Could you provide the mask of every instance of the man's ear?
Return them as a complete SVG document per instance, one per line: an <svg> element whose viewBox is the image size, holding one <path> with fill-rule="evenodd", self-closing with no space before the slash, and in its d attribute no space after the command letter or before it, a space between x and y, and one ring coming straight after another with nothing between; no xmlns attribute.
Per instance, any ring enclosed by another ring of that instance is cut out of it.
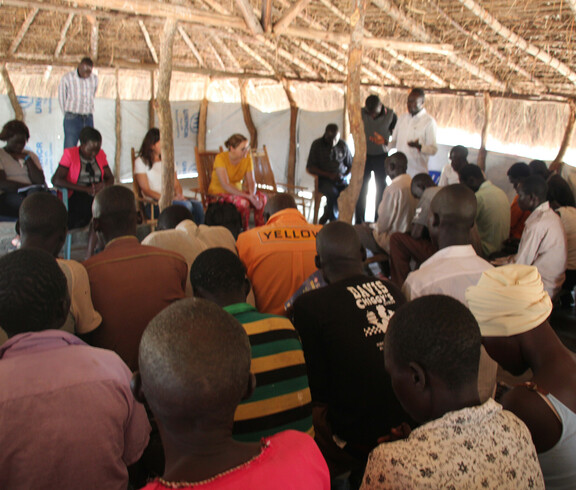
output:
<svg viewBox="0 0 576 490"><path fill-rule="evenodd" d="M361 244L361 258L362 262L365 262L367 258L367 254L366 249L363 244L362 246Z"/></svg>
<svg viewBox="0 0 576 490"><path fill-rule="evenodd" d="M130 382L130 388L133 395L136 400L141 403L144 404L146 401L142 388L142 381L141 376L138 370L134 372Z"/></svg>
<svg viewBox="0 0 576 490"><path fill-rule="evenodd" d="M440 217L438 213L432 213L432 218L430 221L431 226L434 227L438 227L440 224Z"/></svg>
<svg viewBox="0 0 576 490"><path fill-rule="evenodd" d="M250 372L247 386L246 391L243 397L242 396L242 401L247 400L251 397L256 387L256 380L255 375L251 372Z"/></svg>
<svg viewBox="0 0 576 490"><path fill-rule="evenodd" d="M251 283L248 277L245 277L244 281L243 290L245 296L246 298L249 294L252 288Z"/></svg>
<svg viewBox="0 0 576 490"><path fill-rule="evenodd" d="M316 268L320 270L322 269L322 263L319 255L315 255L315 259L314 260Z"/></svg>
<svg viewBox="0 0 576 490"><path fill-rule="evenodd" d="M19 220L18 218L15 224L15 231L17 235L20 235L20 227Z"/></svg>
<svg viewBox="0 0 576 490"><path fill-rule="evenodd" d="M99 218L93 218L92 222L93 224L93 228L95 232L100 232L102 231L101 222Z"/></svg>
<svg viewBox="0 0 576 490"><path fill-rule="evenodd" d="M428 385L428 380L425 371L420 364L414 362L410 362L408 366L410 372L410 376L412 384L415 387L422 392Z"/></svg>

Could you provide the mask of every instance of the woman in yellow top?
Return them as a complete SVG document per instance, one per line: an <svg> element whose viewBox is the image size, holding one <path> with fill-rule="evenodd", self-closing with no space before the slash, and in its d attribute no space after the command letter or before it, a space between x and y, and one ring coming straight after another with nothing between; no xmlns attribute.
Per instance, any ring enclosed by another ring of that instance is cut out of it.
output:
<svg viewBox="0 0 576 490"><path fill-rule="evenodd" d="M254 220L256 227L265 224L263 213L267 199L265 194L257 190L255 180L249 143L246 137L240 134L234 134L224 143L228 150L217 155L214 162L214 167L208 191L213 196L212 201L223 202L229 202L235 205L242 217L244 231L249 228L250 209L254 208ZM246 185L246 191L243 190L243 181Z"/></svg>

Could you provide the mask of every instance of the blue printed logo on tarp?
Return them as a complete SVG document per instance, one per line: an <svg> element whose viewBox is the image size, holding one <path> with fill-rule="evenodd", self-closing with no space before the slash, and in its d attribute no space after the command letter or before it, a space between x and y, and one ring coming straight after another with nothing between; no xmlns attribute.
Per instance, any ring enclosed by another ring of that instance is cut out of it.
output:
<svg viewBox="0 0 576 490"><path fill-rule="evenodd" d="M198 134L198 124L199 114L198 112L191 114L189 109L175 109L174 113L174 117L176 133L176 138L188 138L190 134Z"/></svg>
<svg viewBox="0 0 576 490"><path fill-rule="evenodd" d="M52 113L52 99L48 98L39 98L24 96L17 96L17 99L22 109L28 109L34 107L34 112L37 114L48 113L48 114Z"/></svg>

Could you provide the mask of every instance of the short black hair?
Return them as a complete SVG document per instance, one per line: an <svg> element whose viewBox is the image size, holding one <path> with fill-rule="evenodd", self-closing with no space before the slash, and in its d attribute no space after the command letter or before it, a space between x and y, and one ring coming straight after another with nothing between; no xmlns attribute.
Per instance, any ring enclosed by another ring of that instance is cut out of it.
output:
<svg viewBox="0 0 576 490"><path fill-rule="evenodd" d="M507 172L507 176L514 179L522 179L528 177L531 173L530 168L527 163L521 162L517 162L510 166Z"/></svg>
<svg viewBox="0 0 576 490"><path fill-rule="evenodd" d="M459 153L465 158L467 158L469 153L468 148L462 145L455 145L450 151L450 153L455 152Z"/></svg>
<svg viewBox="0 0 576 490"><path fill-rule="evenodd" d="M53 234L59 232L65 232L67 228L67 219L68 215L65 205L54 195L48 192L36 192L25 198L20 207L18 221L21 234L26 235L35 235L47 238Z"/></svg>
<svg viewBox="0 0 576 490"><path fill-rule="evenodd" d="M67 299L68 293L66 277L58 265L55 258L45 251L38 249L31 248L14 251L0 258L0 324L7 334L11 337L20 333L32 331L40 331L51 328L59 328L62 324L55 324L59 314L66 313L62 311L62 303ZM66 318L64 314L61 319L63 324Z"/></svg>
<svg viewBox="0 0 576 490"><path fill-rule="evenodd" d="M245 283L246 273L246 268L236 254L228 249L220 247L216 247L204 251L199 254L191 265L190 272L190 282L193 288L199 287L212 294L229 293L235 293L241 291Z"/></svg>
<svg viewBox="0 0 576 490"><path fill-rule="evenodd" d="M247 334L241 324L231 315L212 302L197 298L187 298L173 303L153 318L143 333L139 349L139 366L142 382L142 391L155 416L159 418L167 431L182 429L178 423L199 423L200 419L208 417L221 423L224 429L231 425L236 407L246 393L250 377L251 352Z"/></svg>
<svg viewBox="0 0 576 490"><path fill-rule="evenodd" d="M554 174L548 179L547 184L548 188L547 199L550 203L554 202L558 204L558 206L565 206L576 207L574 195L568 183L560 175Z"/></svg>
<svg viewBox="0 0 576 490"><path fill-rule="evenodd" d="M193 220L193 214L187 207L180 204L174 204L167 207L159 214L158 219L157 228L159 231L163 230L174 229L181 222L185 220Z"/></svg>
<svg viewBox="0 0 576 490"><path fill-rule="evenodd" d="M16 135L24 135L27 141L28 141L30 137L30 133L28 128L26 124L22 121L18 120L12 120L5 123L0 134L0 140L6 141Z"/></svg>
<svg viewBox="0 0 576 490"><path fill-rule="evenodd" d="M331 132L339 133L339 128L337 124L333 123L331 123L327 125L325 129L325 133L330 131Z"/></svg>
<svg viewBox="0 0 576 490"><path fill-rule="evenodd" d="M546 181L539 175L532 175L522 180L520 184L523 192L525 195L536 196L540 202L546 201L547 197L548 187Z"/></svg>
<svg viewBox="0 0 576 490"><path fill-rule="evenodd" d="M481 169L477 165L473 164L466 164L460 169L459 173L460 181L464 181L471 177L480 180L484 181L484 176Z"/></svg>
<svg viewBox="0 0 576 490"><path fill-rule="evenodd" d="M205 213L204 224L208 226L222 226L228 228L236 240L242 228L242 218L239 211L232 203L226 202L218 202L209 204Z"/></svg>
<svg viewBox="0 0 576 490"><path fill-rule="evenodd" d="M365 106L366 110L370 112L374 112L377 108L380 103L381 105L381 102L378 96L379 95L372 94L367 97L365 101Z"/></svg>
<svg viewBox="0 0 576 490"><path fill-rule="evenodd" d="M92 67L95 65L90 57L84 57L80 62L80 64L84 64L88 65Z"/></svg>
<svg viewBox="0 0 576 490"><path fill-rule="evenodd" d="M547 179L550 173L548 167L544 161L540 160L533 160L529 163L529 167L532 175L538 175L545 179Z"/></svg>
<svg viewBox="0 0 576 490"><path fill-rule="evenodd" d="M81 144L85 144L91 141L101 143L102 141L102 136L100 132L94 128L87 126L82 129L80 133L79 138Z"/></svg>
<svg viewBox="0 0 576 490"><path fill-rule="evenodd" d="M417 363L425 369L438 375L450 389L456 390L470 383L477 383L481 344L481 336L478 324L473 314L461 303L452 297L441 295L430 295L418 298L400 307L390 320L385 338L387 355L392 355L395 363L405 365L411 362Z"/></svg>
<svg viewBox="0 0 576 490"><path fill-rule="evenodd" d="M422 98L423 99L425 99L425 93L423 89L421 88L414 88L411 90L411 94L415 95Z"/></svg>

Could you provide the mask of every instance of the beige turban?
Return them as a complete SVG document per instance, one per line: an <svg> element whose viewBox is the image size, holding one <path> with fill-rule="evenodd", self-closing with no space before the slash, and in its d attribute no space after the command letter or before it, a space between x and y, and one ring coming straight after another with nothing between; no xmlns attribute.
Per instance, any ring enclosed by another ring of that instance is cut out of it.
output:
<svg viewBox="0 0 576 490"><path fill-rule="evenodd" d="M513 264L487 270L482 275L477 285L468 288L465 295L469 307L479 324L482 336L487 337L509 337L526 332L542 324L550 314L553 307L548 293L544 290L541 278L536 267L517 264Z"/></svg>

